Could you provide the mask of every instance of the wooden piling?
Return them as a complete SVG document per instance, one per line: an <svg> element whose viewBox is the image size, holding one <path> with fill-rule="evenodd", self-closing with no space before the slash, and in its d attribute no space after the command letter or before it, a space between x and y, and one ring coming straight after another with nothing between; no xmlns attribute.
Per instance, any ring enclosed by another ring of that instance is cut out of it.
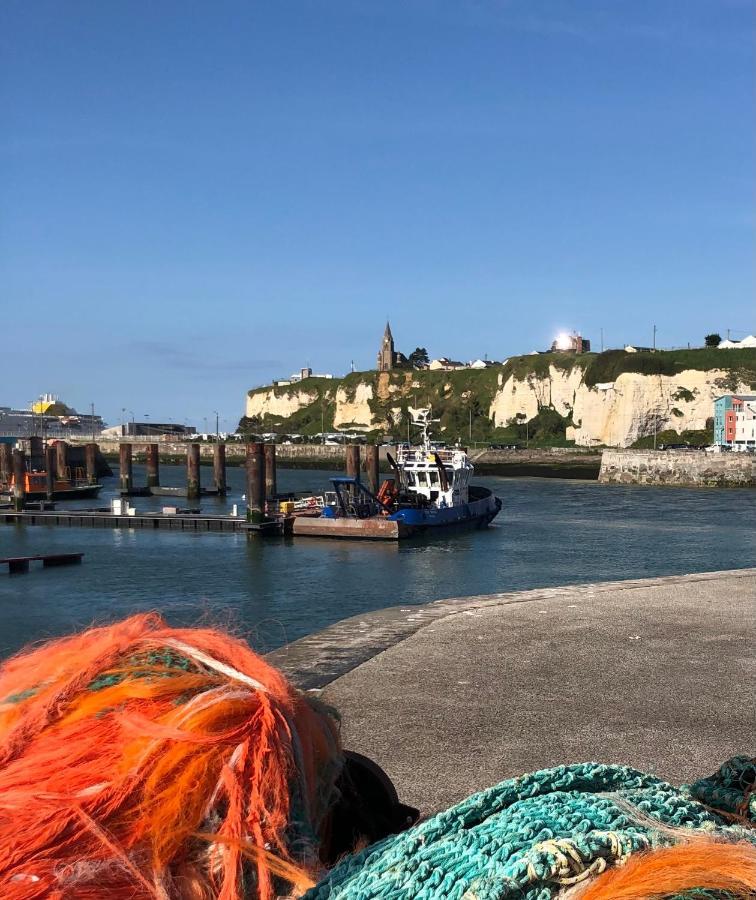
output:
<svg viewBox="0 0 756 900"><path fill-rule="evenodd" d="M350 444L345 447L346 455L346 473L347 477L355 478L359 480L360 476L360 449L359 445L354 444ZM356 498L358 492L356 488L350 486L349 490L353 498Z"/></svg>
<svg viewBox="0 0 756 900"><path fill-rule="evenodd" d="M187 449L187 499L192 500L197 500L200 496L200 445L196 442L192 442Z"/></svg>
<svg viewBox="0 0 756 900"><path fill-rule="evenodd" d="M265 517L265 470L263 444L257 442L246 445L247 519L251 522L261 522Z"/></svg>
<svg viewBox="0 0 756 900"><path fill-rule="evenodd" d="M68 474L67 470L68 466L67 455L67 443L62 440L55 441L56 455L56 470L59 478L66 478Z"/></svg>
<svg viewBox="0 0 756 900"><path fill-rule="evenodd" d="M218 442L214 445L213 456L214 486L219 496L225 496L227 493L226 470L226 447L224 443Z"/></svg>
<svg viewBox="0 0 756 900"><path fill-rule="evenodd" d="M97 483L97 460L98 444L90 442L85 445L85 467L87 483L92 486Z"/></svg>
<svg viewBox="0 0 756 900"><path fill-rule="evenodd" d="M372 444L365 447L365 467L368 486L373 493L377 495L380 485L379 462L379 449L378 445Z"/></svg>
<svg viewBox="0 0 756 900"><path fill-rule="evenodd" d="M0 441L0 481L8 482L13 471L13 448L11 444Z"/></svg>
<svg viewBox="0 0 756 900"><path fill-rule="evenodd" d="M31 470L42 470L44 467L45 457L42 437L37 435L29 436L29 466Z"/></svg>
<svg viewBox="0 0 756 900"><path fill-rule="evenodd" d="M46 494L47 500L52 501L54 498L54 493L57 470L57 457L56 448L52 445L48 445L45 449L45 468Z"/></svg>
<svg viewBox="0 0 756 900"><path fill-rule="evenodd" d="M276 499L277 491L276 454L276 445L273 443L265 443L264 448L265 480L265 495L268 500Z"/></svg>
<svg viewBox="0 0 756 900"><path fill-rule="evenodd" d="M18 449L13 449L13 468L14 484L13 499L15 511L19 512L23 510L25 505L26 491L26 459L22 450Z"/></svg>
<svg viewBox="0 0 756 900"><path fill-rule="evenodd" d="M146 475L148 488L156 487L160 485L159 468L159 446L155 443L151 443L146 446Z"/></svg>
<svg viewBox="0 0 756 900"><path fill-rule="evenodd" d="M120 494L127 495L131 493L133 485L132 456L132 444L129 442L124 442L119 445Z"/></svg>

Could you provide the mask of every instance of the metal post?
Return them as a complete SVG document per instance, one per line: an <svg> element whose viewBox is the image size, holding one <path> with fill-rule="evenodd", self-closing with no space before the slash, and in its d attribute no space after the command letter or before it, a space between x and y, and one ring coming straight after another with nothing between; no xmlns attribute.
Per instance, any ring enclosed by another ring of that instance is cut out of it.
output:
<svg viewBox="0 0 756 900"><path fill-rule="evenodd" d="M58 478L62 479L67 477L67 445L65 441L60 440L55 443L56 451L56 469Z"/></svg>
<svg viewBox="0 0 756 900"><path fill-rule="evenodd" d="M226 473L226 445L218 442L214 447L214 457L213 461L214 469L214 484L217 491L220 496L225 496L227 492Z"/></svg>
<svg viewBox="0 0 756 900"><path fill-rule="evenodd" d="M195 442L189 445L187 449L187 499L194 500L200 497L200 444Z"/></svg>
<svg viewBox="0 0 756 900"><path fill-rule="evenodd" d="M52 445L45 447L45 463L46 485L46 495L48 500L51 501L54 499L54 495L56 475L56 448Z"/></svg>
<svg viewBox="0 0 756 900"><path fill-rule="evenodd" d="M159 446L155 443L151 443L146 446L146 468L147 488L158 487L160 483L159 470Z"/></svg>
<svg viewBox="0 0 756 900"><path fill-rule="evenodd" d="M265 443L264 448L265 480L265 495L268 500L276 499L277 491L276 454L276 445L273 443Z"/></svg>
<svg viewBox="0 0 756 900"><path fill-rule="evenodd" d="M132 490L133 481L132 462L132 444L129 442L122 442L119 447L120 494L125 495L129 495Z"/></svg>
<svg viewBox="0 0 756 900"><path fill-rule="evenodd" d="M26 491L26 459L22 450L13 449L14 499L14 507L15 511L19 512L23 510L25 505Z"/></svg>
<svg viewBox="0 0 756 900"><path fill-rule="evenodd" d="M246 445L247 518L251 522L261 522L264 518L264 497L265 489L263 444L255 442Z"/></svg>
<svg viewBox="0 0 756 900"><path fill-rule="evenodd" d="M93 485L97 483L97 457L98 445L93 442L85 444L85 459L86 477L88 485Z"/></svg>
<svg viewBox="0 0 756 900"><path fill-rule="evenodd" d="M371 491L376 494L380 486L379 463L379 448L377 444L373 444L366 446L365 467L368 485Z"/></svg>

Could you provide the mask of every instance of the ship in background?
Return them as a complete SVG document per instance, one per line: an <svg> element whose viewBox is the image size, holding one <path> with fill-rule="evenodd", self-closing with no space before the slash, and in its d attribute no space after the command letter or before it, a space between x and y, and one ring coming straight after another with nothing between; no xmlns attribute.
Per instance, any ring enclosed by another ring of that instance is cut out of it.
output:
<svg viewBox="0 0 756 900"><path fill-rule="evenodd" d="M28 409L15 409L10 407L0 406L0 436L12 436L18 438L27 438L33 436L61 439L78 436L88 436L94 439L102 433L106 425L101 416L95 415L93 405L90 413L81 413L61 401L57 396L48 393L31 402Z"/></svg>

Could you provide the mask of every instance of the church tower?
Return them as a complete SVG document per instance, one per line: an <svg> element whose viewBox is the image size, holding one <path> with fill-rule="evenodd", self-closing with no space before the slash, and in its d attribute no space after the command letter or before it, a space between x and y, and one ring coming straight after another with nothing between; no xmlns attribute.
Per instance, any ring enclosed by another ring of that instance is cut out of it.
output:
<svg viewBox="0 0 756 900"><path fill-rule="evenodd" d="M377 356L377 368L379 372L389 371L394 368L396 357L394 347L394 341L388 320L387 321L380 349Z"/></svg>

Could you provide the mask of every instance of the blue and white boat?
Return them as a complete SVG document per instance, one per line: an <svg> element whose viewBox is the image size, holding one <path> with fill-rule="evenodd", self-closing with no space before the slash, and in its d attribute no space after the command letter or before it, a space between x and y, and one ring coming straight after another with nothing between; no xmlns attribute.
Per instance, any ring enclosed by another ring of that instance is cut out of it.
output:
<svg viewBox="0 0 756 900"><path fill-rule="evenodd" d="M421 430L421 443L417 446L405 445L398 447L396 459L387 454L395 477L384 481L375 494L357 477L332 478L333 491L325 493L319 515L295 518L293 533L347 538L398 539L442 528L485 528L497 516L503 504L488 488L471 484L474 467L465 450L460 448L448 449L433 443L428 433L432 421L430 408L409 409L413 424Z"/></svg>

